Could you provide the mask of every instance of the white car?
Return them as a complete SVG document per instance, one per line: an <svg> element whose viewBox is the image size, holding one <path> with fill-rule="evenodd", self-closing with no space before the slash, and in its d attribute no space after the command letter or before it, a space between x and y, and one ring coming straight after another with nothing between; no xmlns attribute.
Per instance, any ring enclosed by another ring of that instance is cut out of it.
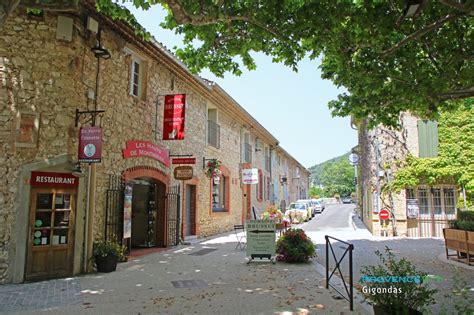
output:
<svg viewBox="0 0 474 315"><path fill-rule="evenodd" d="M322 213L324 209L323 204L320 200L314 199L312 201L314 205L314 209L315 213Z"/></svg>
<svg viewBox="0 0 474 315"><path fill-rule="evenodd" d="M285 215L286 217L290 218L291 222L294 223L302 223L300 222L308 221L310 217L309 217L308 213L309 209L308 204L304 202L295 202L290 204L289 208L286 210Z"/></svg>
<svg viewBox="0 0 474 315"><path fill-rule="evenodd" d="M306 203L308 207L308 215L309 219L311 219L313 218L315 214L314 203L313 204L312 200L306 199L303 199L295 201L298 202Z"/></svg>

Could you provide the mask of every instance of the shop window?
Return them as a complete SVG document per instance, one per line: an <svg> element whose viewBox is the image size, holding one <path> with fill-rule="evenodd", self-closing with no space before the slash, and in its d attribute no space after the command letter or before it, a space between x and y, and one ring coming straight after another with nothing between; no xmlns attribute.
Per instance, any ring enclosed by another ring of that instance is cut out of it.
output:
<svg viewBox="0 0 474 315"><path fill-rule="evenodd" d="M219 177L211 179L212 185L212 212L225 212L229 211L228 207L228 203L229 195L228 197L229 185L229 178L223 175L219 176Z"/></svg>
<svg viewBox="0 0 474 315"><path fill-rule="evenodd" d="M454 189L452 188L446 188L442 191L444 191L444 197L445 213L448 214L455 214L456 210L455 205L455 200Z"/></svg>

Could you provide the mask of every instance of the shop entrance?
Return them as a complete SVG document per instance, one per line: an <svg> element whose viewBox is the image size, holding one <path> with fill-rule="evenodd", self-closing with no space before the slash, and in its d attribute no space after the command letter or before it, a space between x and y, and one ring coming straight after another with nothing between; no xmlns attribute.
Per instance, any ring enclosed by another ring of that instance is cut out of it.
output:
<svg viewBox="0 0 474 315"><path fill-rule="evenodd" d="M70 189L38 188L33 188L31 194L30 214L29 218L27 264L25 280L29 281L72 276L72 269L74 230L73 232L76 200L76 189Z"/></svg>
<svg viewBox="0 0 474 315"><path fill-rule="evenodd" d="M131 256L136 255L135 249L157 247L164 247L165 223L165 184L148 178L141 178L132 180L131 227L131 236L129 242L132 251Z"/></svg>

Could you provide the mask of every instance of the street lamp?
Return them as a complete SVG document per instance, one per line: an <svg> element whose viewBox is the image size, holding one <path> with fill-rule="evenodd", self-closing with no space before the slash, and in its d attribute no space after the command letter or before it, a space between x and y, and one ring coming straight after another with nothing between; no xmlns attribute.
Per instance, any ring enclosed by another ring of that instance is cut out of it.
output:
<svg viewBox="0 0 474 315"><path fill-rule="evenodd" d="M423 1L424 0L407 0L403 14L406 18L415 16L419 11L421 8Z"/></svg>

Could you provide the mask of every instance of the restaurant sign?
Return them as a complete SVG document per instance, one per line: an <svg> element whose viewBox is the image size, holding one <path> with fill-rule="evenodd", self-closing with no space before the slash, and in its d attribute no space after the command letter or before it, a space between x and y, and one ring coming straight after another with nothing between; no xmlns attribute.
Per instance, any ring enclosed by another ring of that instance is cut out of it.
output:
<svg viewBox="0 0 474 315"><path fill-rule="evenodd" d="M69 173L42 172L33 171L31 174L30 185L38 187L54 187L69 188L73 188L78 187L79 179L73 175Z"/></svg>
<svg viewBox="0 0 474 315"><path fill-rule="evenodd" d="M245 228L246 233L247 245L247 256L256 257L261 256L265 256L270 257L275 255L276 249L276 225L274 221L264 220L247 220Z"/></svg>
<svg viewBox="0 0 474 315"><path fill-rule="evenodd" d="M164 108L163 131L163 140L183 140L184 138L185 114L186 94L177 94L173 95L165 95Z"/></svg>
<svg viewBox="0 0 474 315"><path fill-rule="evenodd" d="M98 127L82 127L80 130L79 148L78 157L78 162L83 163L101 163L102 139L102 128Z"/></svg>
<svg viewBox="0 0 474 315"><path fill-rule="evenodd" d="M151 158L163 164L168 167L170 166L169 155L168 150L150 142L146 141L138 141L133 140L133 141L126 141L126 147L123 151L124 158L140 157L142 156Z"/></svg>

